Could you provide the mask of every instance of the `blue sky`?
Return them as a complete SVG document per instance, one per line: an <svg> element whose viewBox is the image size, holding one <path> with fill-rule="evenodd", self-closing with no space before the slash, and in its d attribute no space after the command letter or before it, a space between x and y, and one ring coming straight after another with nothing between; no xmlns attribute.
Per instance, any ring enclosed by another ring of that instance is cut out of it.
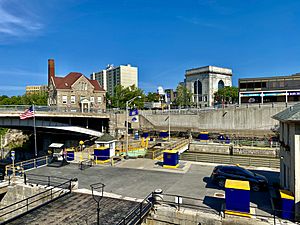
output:
<svg viewBox="0 0 300 225"><path fill-rule="evenodd" d="M25 91L25 85L47 84L47 58L54 58L56 65L56 74L65 75L72 71L81 72L87 76L94 71L103 70L108 63L116 65L129 63L139 67L139 86L146 91L155 91L157 86L161 85L166 88L176 88L178 82L183 81L185 69L209 65L228 67L233 69L233 84L237 85L238 78L249 77L284 75L300 72L300 47L299 43L300 29L300 1L254 0L241 1L237 0L184 0L53 0L0 0L0 95L22 95Z"/></svg>

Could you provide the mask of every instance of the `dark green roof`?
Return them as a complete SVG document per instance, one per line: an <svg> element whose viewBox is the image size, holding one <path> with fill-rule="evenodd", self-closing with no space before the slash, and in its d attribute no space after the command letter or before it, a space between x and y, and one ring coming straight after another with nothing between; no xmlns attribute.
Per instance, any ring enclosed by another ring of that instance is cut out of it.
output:
<svg viewBox="0 0 300 225"><path fill-rule="evenodd" d="M296 122L296 121L300 122L300 103L293 105L286 109L273 116L272 117L272 118L282 122L287 121L292 121Z"/></svg>
<svg viewBox="0 0 300 225"><path fill-rule="evenodd" d="M101 142L108 142L116 140L114 137L107 133L104 133L104 135L96 139L96 141Z"/></svg>

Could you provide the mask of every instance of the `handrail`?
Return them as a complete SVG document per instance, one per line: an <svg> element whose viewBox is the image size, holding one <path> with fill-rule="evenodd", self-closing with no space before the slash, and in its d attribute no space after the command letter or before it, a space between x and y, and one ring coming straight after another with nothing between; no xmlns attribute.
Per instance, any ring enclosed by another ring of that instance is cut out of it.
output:
<svg viewBox="0 0 300 225"><path fill-rule="evenodd" d="M41 162L45 161L45 164L42 164L45 165L48 163L48 156L46 155L47 156L43 156L36 158L23 161L17 162L14 164L15 168L17 167L21 167L25 171L26 171L26 167L25 170L24 167L29 165L32 164L33 164L33 167L37 167L42 166L42 165L37 165ZM5 166L5 175L8 176L9 176L8 171L13 169L13 164L9 164Z"/></svg>
<svg viewBox="0 0 300 225"><path fill-rule="evenodd" d="M153 198L153 193L150 193L146 198L135 207L133 209L129 211L129 213L118 222L117 225L128 225L126 224L134 225L140 223L145 216L151 209L153 206L153 202L151 201Z"/></svg>
<svg viewBox="0 0 300 225"><path fill-rule="evenodd" d="M188 207L189 208L208 209L211 211L218 212L218 210L207 207L202 206L198 204L193 204L183 203L184 201L184 199L190 200L194 200L204 202L204 199L197 198L186 196L179 195L166 193L162 193L163 197L161 200L156 200L159 202L170 203L174 205L175 204L177 204L178 209L180 209L180 206ZM280 214L280 213L285 212L291 213L293 216L295 213L294 211L286 210L275 209L273 206L270 208L259 207L255 206L251 206L251 208L254 208L259 209L271 215L261 214L257 213L257 209L255 214L249 213L249 215L251 215L264 218L268 218L273 219L274 225L276 225L276 217L277 219ZM182 202L180 204L179 198L176 203L174 202L169 201L162 199L165 197L171 197L182 198ZM225 209L223 209L220 207L219 213L221 213L222 212L224 216L225 214Z"/></svg>
<svg viewBox="0 0 300 225"><path fill-rule="evenodd" d="M17 205L19 204L22 205L18 207L11 210L7 212L0 214L0 218L4 216L8 215L22 209L26 207L27 210L11 218L6 219L5 221L0 221L3 222L7 222L15 218L25 214L34 209L40 207L40 206L46 204L43 202L39 205L35 206L32 208L28 207L35 203L41 200L50 196L51 196L50 200L46 202L46 203L63 196L71 192L72 187L72 183L76 178L72 179L68 179L59 177L54 177L57 179L61 179L66 180L66 181L43 191L34 195L30 196L25 199L16 202L7 206L0 208L0 212L3 212L3 210L8 209ZM64 195L59 195L54 198L53 198L56 193L64 191L65 189L65 193L62 194ZM63 186L65 185L68 184L68 188L64 188ZM34 175L40 177L44 175ZM36 199L37 196L41 196L41 197ZM44 196L45 193L50 193L45 195ZM59 189L60 190L55 190L55 189ZM48 177L50 176L46 176L44 177ZM26 179L25 177L25 181L26 183Z"/></svg>

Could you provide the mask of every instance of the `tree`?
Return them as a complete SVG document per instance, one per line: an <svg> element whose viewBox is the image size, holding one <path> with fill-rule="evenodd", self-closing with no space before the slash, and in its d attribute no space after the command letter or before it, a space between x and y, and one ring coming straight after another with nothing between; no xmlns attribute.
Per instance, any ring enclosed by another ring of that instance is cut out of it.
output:
<svg viewBox="0 0 300 225"><path fill-rule="evenodd" d="M147 103L148 102L158 102L159 100L159 95L157 93L153 92L148 92L148 93L145 99Z"/></svg>
<svg viewBox="0 0 300 225"><path fill-rule="evenodd" d="M234 87L232 87L227 86L223 88L218 90L218 91L214 93L214 98L215 102L220 103L234 103L238 102L238 88L233 86Z"/></svg>
<svg viewBox="0 0 300 225"><path fill-rule="evenodd" d="M124 88L123 86L119 85L117 85L114 90L114 95L112 96L107 96L109 97L108 101L111 101L111 106L115 108L120 108L125 109L126 107L126 101L130 100L135 97L137 96L141 96L141 98L136 98L131 104L131 106L135 105L138 108L143 108L144 104L145 96L142 90L138 88L134 85Z"/></svg>
<svg viewBox="0 0 300 225"><path fill-rule="evenodd" d="M181 85L178 85L176 89L177 95L177 96L175 101L176 105L181 106L185 106L183 107L190 106L191 106L192 102L191 101L192 97L192 93L190 93L186 87L180 84Z"/></svg>
<svg viewBox="0 0 300 225"><path fill-rule="evenodd" d="M43 93L27 95L19 96L13 96L9 97L4 95L2 96L0 96L0 105L33 105L31 104L40 105L47 105L47 102L48 96L47 92L41 92Z"/></svg>

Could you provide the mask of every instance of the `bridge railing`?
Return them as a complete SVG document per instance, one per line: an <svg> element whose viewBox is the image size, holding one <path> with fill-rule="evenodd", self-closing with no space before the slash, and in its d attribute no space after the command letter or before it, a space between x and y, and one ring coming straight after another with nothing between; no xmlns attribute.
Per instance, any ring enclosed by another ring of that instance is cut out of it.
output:
<svg viewBox="0 0 300 225"><path fill-rule="evenodd" d="M13 164L9 164L5 166L5 175L7 176L11 176L15 171L15 175L18 176L22 176L24 172L24 171L36 168L47 165L49 161L49 157L47 156L43 156L41 157L32 159L15 163L13 167Z"/></svg>
<svg viewBox="0 0 300 225"><path fill-rule="evenodd" d="M78 113L104 113L107 112L103 109L97 108L86 109L82 110L81 108L77 107L71 107L65 106L67 107L48 106L39 106L37 105L33 107L36 112L59 112ZM0 112L13 112L11 111L18 112L23 112L31 106L29 105L1 105L0 108Z"/></svg>

